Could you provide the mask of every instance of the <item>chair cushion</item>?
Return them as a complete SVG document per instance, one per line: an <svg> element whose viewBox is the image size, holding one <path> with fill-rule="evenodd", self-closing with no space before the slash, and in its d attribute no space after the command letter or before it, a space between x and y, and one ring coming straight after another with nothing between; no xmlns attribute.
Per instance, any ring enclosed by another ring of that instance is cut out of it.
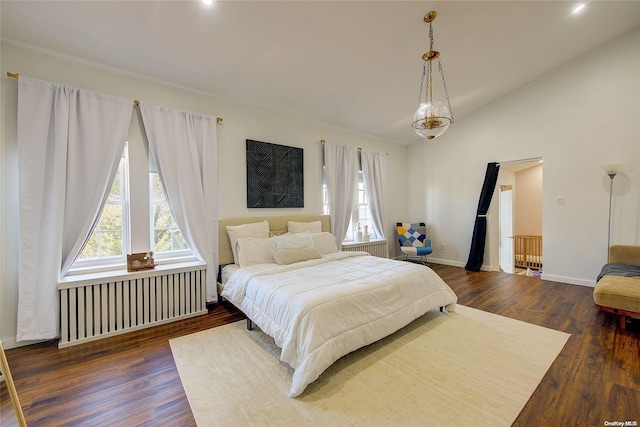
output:
<svg viewBox="0 0 640 427"><path fill-rule="evenodd" d="M631 312L640 313L640 277L626 277L606 275L598 281L594 291L593 296L595 303L601 306L623 310Z"/></svg>
<svg viewBox="0 0 640 427"><path fill-rule="evenodd" d="M407 255L421 256L428 255L432 253L432 248L430 247L423 247L405 246L401 246L400 248L403 253Z"/></svg>

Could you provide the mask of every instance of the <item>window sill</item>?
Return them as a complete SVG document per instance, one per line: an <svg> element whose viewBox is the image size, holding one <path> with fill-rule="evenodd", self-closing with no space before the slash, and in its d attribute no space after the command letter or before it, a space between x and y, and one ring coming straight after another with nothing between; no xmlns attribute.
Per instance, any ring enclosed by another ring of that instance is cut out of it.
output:
<svg viewBox="0 0 640 427"><path fill-rule="evenodd" d="M108 273L113 273L119 271L126 270L126 257L124 260L120 259L115 260L109 263L96 263L84 265L70 269L65 276L65 279L74 276L85 276L95 274L106 273L108 278ZM196 257L190 253L186 255L178 256L168 256L164 255L156 256L154 260L157 266L160 265L173 264L198 261Z"/></svg>
<svg viewBox="0 0 640 427"><path fill-rule="evenodd" d="M115 282L123 280L160 276L172 271L184 271L199 270L206 266L206 263L196 260L160 264L151 270L143 270L132 272L128 272L126 267L104 271L86 272L64 276L58 283L58 289L65 289L77 287L77 283L81 282L85 285L99 284L104 283L106 278L110 282Z"/></svg>

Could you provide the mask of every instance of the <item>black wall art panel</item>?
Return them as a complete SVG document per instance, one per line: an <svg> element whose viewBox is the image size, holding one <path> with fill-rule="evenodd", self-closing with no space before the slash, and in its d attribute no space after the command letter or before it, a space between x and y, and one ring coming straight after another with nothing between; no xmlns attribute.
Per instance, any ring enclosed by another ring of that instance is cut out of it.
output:
<svg viewBox="0 0 640 427"><path fill-rule="evenodd" d="M247 195L247 208L281 208L304 207L303 158L303 149L251 140L246 140Z"/></svg>

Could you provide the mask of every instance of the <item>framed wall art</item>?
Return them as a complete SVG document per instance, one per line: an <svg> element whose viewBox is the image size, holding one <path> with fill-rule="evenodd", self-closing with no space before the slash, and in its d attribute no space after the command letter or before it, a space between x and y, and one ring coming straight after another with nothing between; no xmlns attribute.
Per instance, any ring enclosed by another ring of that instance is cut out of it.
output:
<svg viewBox="0 0 640 427"><path fill-rule="evenodd" d="M302 148L292 147L246 139L247 208L304 208L303 152Z"/></svg>

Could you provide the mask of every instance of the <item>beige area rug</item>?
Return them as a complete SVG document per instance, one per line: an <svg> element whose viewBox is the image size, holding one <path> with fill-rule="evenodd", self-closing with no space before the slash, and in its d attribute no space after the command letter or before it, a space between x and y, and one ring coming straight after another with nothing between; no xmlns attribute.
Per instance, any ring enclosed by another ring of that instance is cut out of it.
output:
<svg viewBox="0 0 640 427"><path fill-rule="evenodd" d="M284 426L411 426L508 426L512 424L569 338L568 334L459 305L455 313L430 312L393 335L339 359L297 398L287 398L293 370L278 360L279 348L258 329L249 332L244 321L234 323L171 340L170 344L179 373L198 426Z"/></svg>

